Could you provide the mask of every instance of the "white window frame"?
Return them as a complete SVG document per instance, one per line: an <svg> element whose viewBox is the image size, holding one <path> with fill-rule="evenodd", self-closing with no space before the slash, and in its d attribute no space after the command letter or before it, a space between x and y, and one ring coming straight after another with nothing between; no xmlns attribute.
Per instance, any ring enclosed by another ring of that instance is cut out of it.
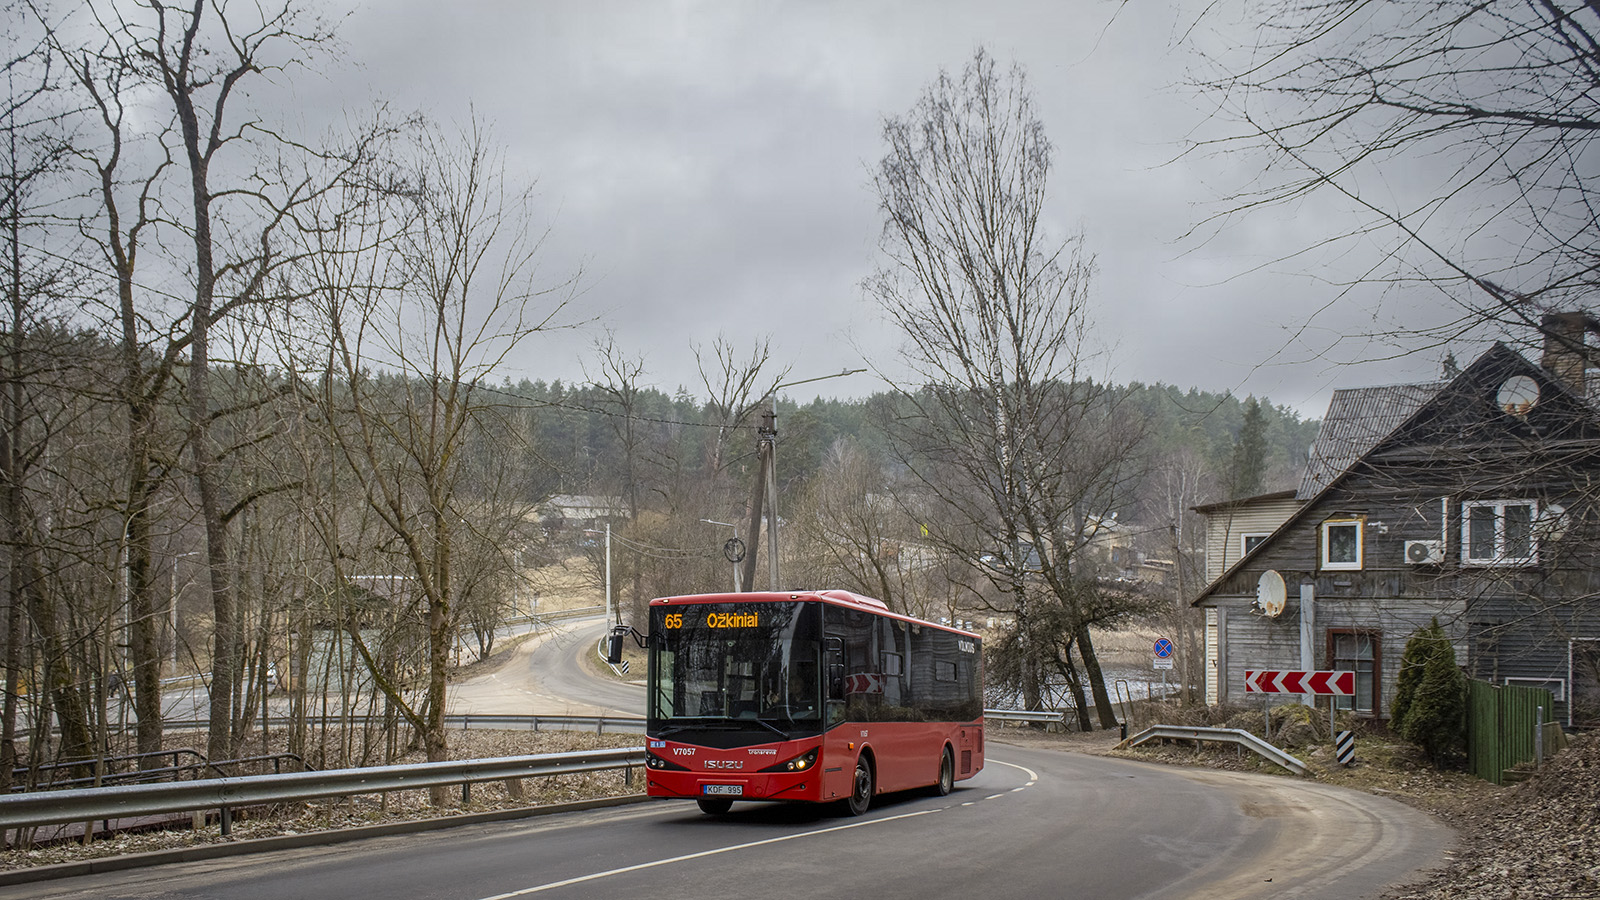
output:
<svg viewBox="0 0 1600 900"><path fill-rule="evenodd" d="M1558 677L1543 678L1523 677L1507 677L1502 680L1505 685L1538 688L1542 688L1551 691L1554 702L1566 702L1566 679ZM1553 721L1553 712L1546 710L1547 720Z"/></svg>
<svg viewBox="0 0 1600 900"><path fill-rule="evenodd" d="M1239 558L1242 558L1249 553L1248 543L1252 539L1257 539L1258 543L1270 537L1271 532L1249 532L1240 535L1239 554Z"/></svg>
<svg viewBox="0 0 1600 900"><path fill-rule="evenodd" d="M1460 558L1463 566L1483 567L1532 565L1538 563L1539 504L1533 499L1497 499L1495 500L1463 501L1461 505ZM1505 510L1510 507L1527 507L1529 511L1529 529L1528 538L1530 555L1523 557L1509 557L1505 555ZM1472 557L1471 552L1472 547L1471 520L1472 509L1489 508L1495 510L1494 521L1494 555L1490 557Z"/></svg>
<svg viewBox="0 0 1600 900"><path fill-rule="evenodd" d="M1319 530L1319 541L1320 569L1326 571L1358 571L1363 568L1364 554L1364 521L1360 518L1347 518L1328 519L1322 523ZM1329 533L1331 528L1355 527L1356 538L1354 561L1330 561L1329 550L1331 544Z"/></svg>

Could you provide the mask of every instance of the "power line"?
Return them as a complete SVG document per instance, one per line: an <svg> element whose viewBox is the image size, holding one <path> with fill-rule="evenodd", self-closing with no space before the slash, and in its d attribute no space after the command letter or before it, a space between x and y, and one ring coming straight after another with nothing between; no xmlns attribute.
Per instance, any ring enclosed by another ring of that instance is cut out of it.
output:
<svg viewBox="0 0 1600 900"><path fill-rule="evenodd" d="M597 407L553 400L543 400L481 384L477 388L488 392L518 399L536 406L554 408L618 418L630 418L635 421L656 424L725 429L739 429L750 427L749 423L727 424L674 420L614 411Z"/></svg>

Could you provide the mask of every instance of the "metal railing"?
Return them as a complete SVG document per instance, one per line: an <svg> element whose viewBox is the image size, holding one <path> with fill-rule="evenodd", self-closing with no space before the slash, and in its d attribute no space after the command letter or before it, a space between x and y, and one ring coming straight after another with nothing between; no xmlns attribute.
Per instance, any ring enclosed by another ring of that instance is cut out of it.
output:
<svg viewBox="0 0 1600 900"><path fill-rule="evenodd" d="M21 782L12 784L11 792L59 790L76 786L108 786L133 782L177 781L188 775L195 775L209 770L218 776L229 777L238 767L271 764L274 774L282 774L284 763L293 763L302 771L313 769L298 753L286 752L223 760L211 761L204 754L189 748L107 757L102 761L93 759L40 766L35 772L70 770L78 768L102 769L98 774L32 784ZM173 757L172 765L120 770L114 768L117 763L165 758ZM194 757L194 762L183 764L178 760L185 755ZM27 769L14 770L14 779L19 777L16 773L28 773Z"/></svg>
<svg viewBox="0 0 1600 900"><path fill-rule="evenodd" d="M107 820L219 809L224 834L228 833L232 809L399 790L411 790L479 782L624 769L631 782L632 769L645 764L644 748L624 748L498 758L451 761L149 784L140 784L32 793L0 798L0 829Z"/></svg>
<svg viewBox="0 0 1600 900"><path fill-rule="evenodd" d="M593 731L597 733L645 733L645 720L641 717L619 716L551 715L454 714L445 716L446 727L463 730L476 729L550 731ZM382 716L350 715L332 715L324 717L306 717L303 722L316 725L339 722L363 726L381 726L391 721ZM165 720L162 727L167 730L205 730L209 725L208 720ZM282 716L272 716L265 721L268 727L282 728L290 726L295 720Z"/></svg>
<svg viewBox="0 0 1600 900"><path fill-rule="evenodd" d="M1158 725L1150 727L1121 742L1118 747L1132 747L1153 739L1167 739L1232 743L1256 753L1266 759L1298 775L1306 775L1309 769L1302 761L1244 730L1212 727Z"/></svg>
<svg viewBox="0 0 1600 900"><path fill-rule="evenodd" d="M1037 710L984 709L983 713L986 720L1025 722L1042 722L1059 724L1064 722L1064 713L1059 710Z"/></svg>

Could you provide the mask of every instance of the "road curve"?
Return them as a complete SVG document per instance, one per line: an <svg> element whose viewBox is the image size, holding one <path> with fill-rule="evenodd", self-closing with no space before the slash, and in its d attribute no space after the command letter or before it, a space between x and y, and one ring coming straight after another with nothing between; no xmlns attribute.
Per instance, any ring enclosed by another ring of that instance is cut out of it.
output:
<svg viewBox="0 0 1600 900"><path fill-rule="evenodd" d="M1388 799L1289 778L1182 768L990 743L988 768L946 797L907 794L882 797L863 819L842 818L827 809L745 803L721 819L702 816L691 803L665 802L366 841L333 847L190 863L0 889L3 898L227 898L235 900L385 896L450 900L511 900L515 898L717 898L762 894L798 898L872 897L876 900L924 900L929 897L1036 898L1309 898L1356 900L1441 863L1452 835L1429 817Z"/></svg>
<svg viewBox="0 0 1600 900"><path fill-rule="evenodd" d="M451 685L448 710L453 714L570 715L643 716L644 687L595 675L585 664L582 657L594 657L598 640L609 627L601 615L590 618L555 622L514 650L509 658L492 672Z"/></svg>

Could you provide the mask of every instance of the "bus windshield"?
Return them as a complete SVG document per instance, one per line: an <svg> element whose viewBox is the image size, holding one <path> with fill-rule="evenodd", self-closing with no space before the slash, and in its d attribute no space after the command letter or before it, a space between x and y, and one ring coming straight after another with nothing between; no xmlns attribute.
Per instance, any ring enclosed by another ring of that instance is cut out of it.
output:
<svg viewBox="0 0 1600 900"><path fill-rule="evenodd" d="M756 732L766 741L821 732L820 614L816 604L782 602L753 604L721 603L654 607L651 611L651 684L648 714L651 734L659 737L685 730Z"/></svg>

